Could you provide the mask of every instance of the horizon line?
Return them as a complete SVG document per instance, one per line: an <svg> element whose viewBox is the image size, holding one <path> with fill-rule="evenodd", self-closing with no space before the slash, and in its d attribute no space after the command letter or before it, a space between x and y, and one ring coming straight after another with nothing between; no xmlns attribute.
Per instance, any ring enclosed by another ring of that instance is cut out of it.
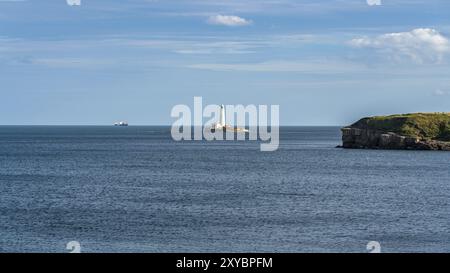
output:
<svg viewBox="0 0 450 273"><path fill-rule="evenodd" d="M62 126L66 126L81 127L81 126L85 127L92 126L113 127L136 127L140 126L159 127L172 127L172 125L160 124L134 124L126 126L116 126L113 124L0 124L1 127L12 126L55 126L53 127ZM345 126L347 125L279 125L279 127L338 127Z"/></svg>

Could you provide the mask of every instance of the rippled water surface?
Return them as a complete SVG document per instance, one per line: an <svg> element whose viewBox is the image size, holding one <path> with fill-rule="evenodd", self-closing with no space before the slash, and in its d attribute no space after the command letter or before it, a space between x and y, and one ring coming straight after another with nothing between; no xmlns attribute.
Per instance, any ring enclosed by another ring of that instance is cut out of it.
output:
<svg viewBox="0 0 450 273"><path fill-rule="evenodd" d="M67 241L80 241L83 252L365 252L367 241L380 241L383 252L450 252L450 152L349 150L335 148L340 142L340 132L338 127L281 127L281 145L277 152L260 152L258 142L242 141L205 142L201 141L175 142L171 139L169 127L91 127L2 126L0 130L0 252L66 252Z"/></svg>

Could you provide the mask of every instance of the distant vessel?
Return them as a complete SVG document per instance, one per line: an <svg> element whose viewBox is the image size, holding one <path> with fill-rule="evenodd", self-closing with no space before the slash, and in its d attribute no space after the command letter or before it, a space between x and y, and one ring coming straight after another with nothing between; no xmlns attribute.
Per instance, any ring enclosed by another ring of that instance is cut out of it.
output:
<svg viewBox="0 0 450 273"><path fill-rule="evenodd" d="M212 124L211 128L211 132L215 132L218 130L225 132L225 131L242 132L250 132L246 129L242 128L235 128L228 124L226 124L225 107L222 103L222 105L220 105L220 111L219 122Z"/></svg>
<svg viewBox="0 0 450 273"><path fill-rule="evenodd" d="M128 126L128 122L124 121L120 121L113 124L116 126Z"/></svg>

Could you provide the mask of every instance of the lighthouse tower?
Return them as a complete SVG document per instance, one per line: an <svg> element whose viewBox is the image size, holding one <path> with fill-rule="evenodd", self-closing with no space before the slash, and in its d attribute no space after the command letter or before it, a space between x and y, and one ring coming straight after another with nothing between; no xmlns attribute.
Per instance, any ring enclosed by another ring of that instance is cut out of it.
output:
<svg viewBox="0 0 450 273"><path fill-rule="evenodd" d="M218 130L225 132L225 131L229 131L241 133L246 133L250 131L244 128L234 128L231 126L226 124L225 106L222 104L221 106L220 104L220 109L219 118L218 122L212 124L211 128L211 132L215 132Z"/></svg>
<svg viewBox="0 0 450 273"><path fill-rule="evenodd" d="M225 109L224 105L222 104L220 107L220 113L219 120L220 120L218 125L222 127L225 127L226 126Z"/></svg>
<svg viewBox="0 0 450 273"><path fill-rule="evenodd" d="M226 127L226 121L225 110L225 106L223 104L219 106L221 107L220 108L219 117L217 122L212 125L214 126L212 126L214 130L217 129L224 130Z"/></svg>

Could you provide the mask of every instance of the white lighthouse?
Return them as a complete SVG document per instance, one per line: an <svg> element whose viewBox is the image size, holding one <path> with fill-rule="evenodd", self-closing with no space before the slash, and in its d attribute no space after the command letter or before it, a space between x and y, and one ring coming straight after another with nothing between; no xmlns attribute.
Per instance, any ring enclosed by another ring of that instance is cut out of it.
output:
<svg viewBox="0 0 450 273"><path fill-rule="evenodd" d="M213 130L219 129L217 130L225 130L227 126L226 123L225 107L222 103L222 105L220 105L220 109L218 121L215 123L212 125Z"/></svg>
<svg viewBox="0 0 450 273"><path fill-rule="evenodd" d="M225 127L226 125L225 107L223 104L222 104L220 107L220 117L219 119L220 121L218 125L222 126L220 127Z"/></svg>
<svg viewBox="0 0 450 273"><path fill-rule="evenodd" d="M225 131L229 130L235 132L248 132L248 130L244 128L235 128L230 125L227 125L226 122L226 118L225 107L222 103L222 105L220 105L220 110L218 122L212 124L211 130L212 132L216 132L216 130Z"/></svg>

